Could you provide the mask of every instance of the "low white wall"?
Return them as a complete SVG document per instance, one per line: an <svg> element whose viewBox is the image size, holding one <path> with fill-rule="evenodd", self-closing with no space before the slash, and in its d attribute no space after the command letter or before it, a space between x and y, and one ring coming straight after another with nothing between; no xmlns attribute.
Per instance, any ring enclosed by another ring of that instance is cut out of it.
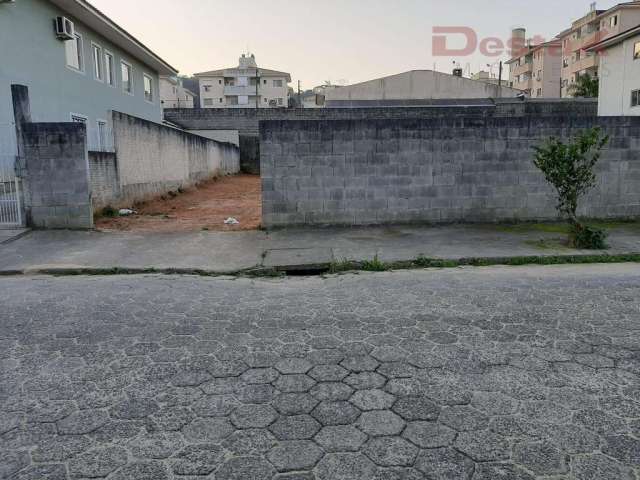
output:
<svg viewBox="0 0 640 480"><path fill-rule="evenodd" d="M188 187L214 176L238 173L240 169L240 159L239 148L233 144L220 142L189 133L185 131L141 119L117 112L113 112L113 130L120 185L120 202L134 202L181 187Z"/></svg>
<svg viewBox="0 0 640 480"><path fill-rule="evenodd" d="M239 147L239 130L186 130L190 133L204 137L213 140L220 142L233 144Z"/></svg>

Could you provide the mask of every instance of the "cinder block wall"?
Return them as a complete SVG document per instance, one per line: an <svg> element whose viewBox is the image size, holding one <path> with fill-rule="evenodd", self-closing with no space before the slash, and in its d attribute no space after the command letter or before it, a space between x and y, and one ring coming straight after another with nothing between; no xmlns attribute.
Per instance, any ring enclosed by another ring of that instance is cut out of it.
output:
<svg viewBox="0 0 640 480"><path fill-rule="evenodd" d="M239 169L239 148L232 144L220 142L117 112L113 112L113 127L120 191L119 202L134 202L181 187L187 187L217 175L238 173Z"/></svg>
<svg viewBox="0 0 640 480"><path fill-rule="evenodd" d="M261 121L261 163L263 182L263 227L273 227L295 225L351 225L405 223L489 222L557 219L554 192L533 164L533 147L552 135L567 138L589 127L600 126L612 137L598 167L599 185L583 204L581 215L603 218L640 216L640 118L599 118L550 109L546 112L508 112L503 115L442 115L431 118L295 121L297 120Z"/></svg>
<svg viewBox="0 0 640 480"><path fill-rule="evenodd" d="M21 140L25 165L25 205L28 225L37 228L63 228L84 229L93 227L93 215L90 191L85 125L76 123L23 123L21 127Z"/></svg>
<svg viewBox="0 0 640 480"><path fill-rule="evenodd" d="M118 166L116 154L111 152L99 152L89 151L89 165L91 188L93 209L97 212L109 205L114 206L114 202L119 198L120 193L118 173Z"/></svg>

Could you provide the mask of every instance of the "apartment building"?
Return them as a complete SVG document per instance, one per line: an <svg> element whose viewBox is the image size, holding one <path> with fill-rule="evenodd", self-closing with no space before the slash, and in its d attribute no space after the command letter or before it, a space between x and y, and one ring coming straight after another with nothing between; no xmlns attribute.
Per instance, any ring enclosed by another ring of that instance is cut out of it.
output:
<svg viewBox="0 0 640 480"><path fill-rule="evenodd" d="M160 99L162 108L194 108L194 100L196 95L184 86L183 83L182 78L175 76L162 76L160 79Z"/></svg>
<svg viewBox="0 0 640 480"><path fill-rule="evenodd" d="M619 4L608 10L598 10L595 3L591 5L589 13L583 17L573 22L571 28L561 33L559 37L562 42L562 71L561 75L562 97L571 97L571 85L575 83L580 76L587 75L594 77L600 77L599 64L596 51L589 48L596 44L624 32L640 24L640 1L634 1Z"/></svg>
<svg viewBox="0 0 640 480"><path fill-rule="evenodd" d="M244 54L239 58L239 66L194 74L199 82L200 106L204 108L287 108L289 104L289 84L292 80L289 73L258 67L255 56Z"/></svg>
<svg viewBox="0 0 640 480"><path fill-rule="evenodd" d="M640 23L639 25L604 40L591 47L589 51L598 54L599 62L599 68L601 72L599 89L598 110L600 116L640 116Z"/></svg>
<svg viewBox="0 0 640 480"><path fill-rule="evenodd" d="M535 45L526 41L526 29L514 29L512 36L512 45L517 46L514 50L514 56L507 63L510 73L510 86L515 89L522 90L532 98L560 98L561 55L562 45L560 39L555 39L548 42L543 42Z"/></svg>
<svg viewBox="0 0 640 480"><path fill-rule="evenodd" d="M0 68L0 125L10 125L13 120L12 100L10 87L13 83L29 86L32 118L37 122L81 122L86 124L90 149L102 150L109 145L110 111L114 110L158 123L162 122L162 113L159 95L159 75L176 75L178 71L85 0L21 0L14 2L0 2L0 57L2 61ZM4 137L14 134L9 128L1 128L0 133L0 146L8 142Z"/></svg>

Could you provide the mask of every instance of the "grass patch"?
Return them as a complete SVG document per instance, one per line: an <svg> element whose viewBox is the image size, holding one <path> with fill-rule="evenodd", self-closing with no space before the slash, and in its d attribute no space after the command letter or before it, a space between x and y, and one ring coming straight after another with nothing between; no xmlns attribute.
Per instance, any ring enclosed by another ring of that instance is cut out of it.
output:
<svg viewBox="0 0 640 480"><path fill-rule="evenodd" d="M338 261L332 261L329 266L329 273L333 274L346 272L357 269L356 263L346 258Z"/></svg>
<svg viewBox="0 0 640 480"><path fill-rule="evenodd" d="M525 244L539 250L545 251L552 250L561 250L568 251L572 250L568 247L567 240L562 238L548 238L550 239L528 240L524 241Z"/></svg>
<svg viewBox="0 0 640 480"><path fill-rule="evenodd" d="M361 270L365 271L376 272L381 272L389 270L389 265L379 259L378 255L375 255L372 260L366 260L361 263Z"/></svg>

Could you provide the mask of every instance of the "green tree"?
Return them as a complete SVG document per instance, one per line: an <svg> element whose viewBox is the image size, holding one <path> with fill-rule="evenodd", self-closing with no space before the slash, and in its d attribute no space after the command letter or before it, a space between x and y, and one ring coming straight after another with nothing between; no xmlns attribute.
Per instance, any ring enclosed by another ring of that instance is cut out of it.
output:
<svg viewBox="0 0 640 480"><path fill-rule="evenodd" d="M597 77L593 77L588 74L577 77L576 82L569 87L569 93L574 97L593 98L597 98L599 94L599 80Z"/></svg>
<svg viewBox="0 0 640 480"><path fill-rule="evenodd" d="M605 234L582 224L579 220L577 214L579 200L595 186L597 180L594 168L600 158L602 148L608 143L609 137L603 134L599 128L594 128L585 131L568 143L564 143L559 138L551 137L541 146L534 147L535 153L534 164L542 171L547 181L553 185L558 195L557 211L567 218L571 227L570 244L575 247L588 248L600 248L604 246Z"/></svg>

